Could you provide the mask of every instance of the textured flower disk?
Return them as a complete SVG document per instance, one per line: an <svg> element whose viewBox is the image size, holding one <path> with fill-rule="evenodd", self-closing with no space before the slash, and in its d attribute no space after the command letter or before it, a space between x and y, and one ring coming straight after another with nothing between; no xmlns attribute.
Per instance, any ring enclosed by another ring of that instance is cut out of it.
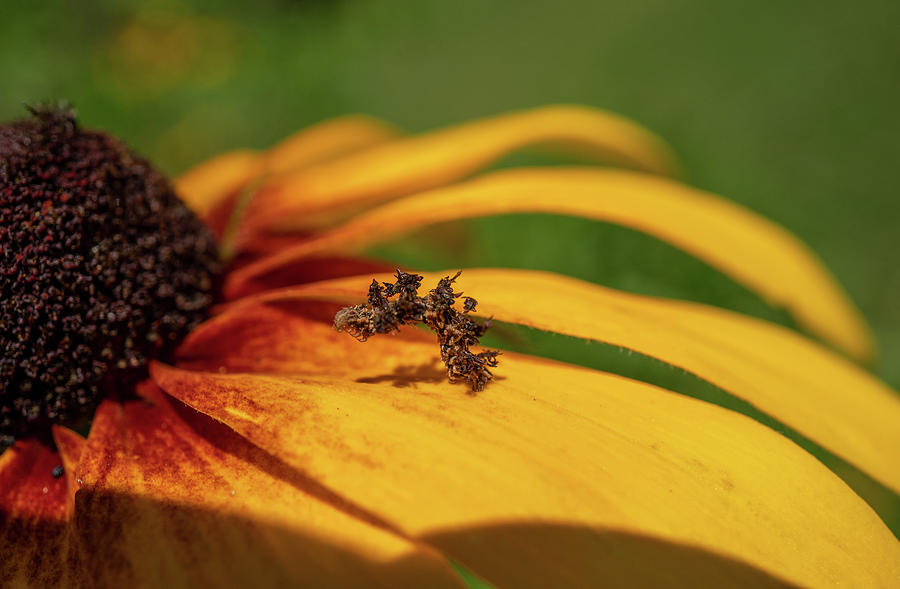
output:
<svg viewBox="0 0 900 589"><path fill-rule="evenodd" d="M0 348L0 434L19 435L47 428L50 423L68 423L91 413L105 388L125 392L129 384L145 376L149 359L170 354L176 343L202 320L213 299L219 271L215 242L207 228L177 199L168 181L145 161L130 153L122 143L103 133L79 130L71 113L63 110L35 110L34 118L0 128Z"/></svg>

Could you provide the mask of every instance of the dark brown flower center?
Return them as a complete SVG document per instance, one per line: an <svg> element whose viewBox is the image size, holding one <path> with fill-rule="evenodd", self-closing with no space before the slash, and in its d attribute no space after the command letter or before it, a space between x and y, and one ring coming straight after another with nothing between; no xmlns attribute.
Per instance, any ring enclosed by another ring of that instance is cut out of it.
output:
<svg viewBox="0 0 900 589"><path fill-rule="evenodd" d="M80 130L70 110L33 110L34 118L0 127L0 353L0 436L19 436L48 428L52 423L71 423L91 413L106 392L126 393L133 383L145 377L149 360L169 355L180 340L205 317L219 284L220 267L214 238L196 216L179 201L165 177L107 133Z"/></svg>

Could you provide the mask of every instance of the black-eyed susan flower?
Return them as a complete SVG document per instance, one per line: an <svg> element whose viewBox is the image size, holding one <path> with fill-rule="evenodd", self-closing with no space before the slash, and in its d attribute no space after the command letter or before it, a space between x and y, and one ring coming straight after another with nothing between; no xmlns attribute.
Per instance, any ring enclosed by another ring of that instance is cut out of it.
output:
<svg viewBox="0 0 900 589"><path fill-rule="evenodd" d="M144 164L111 139L66 127L65 119L0 135L3 268L3 292L4 348L30 360L25 368L3 356L3 429L17 440L0 458L0 582L5 586L461 586L454 563L499 586L896 586L900 581L900 544L875 512L839 478L794 442L742 414L617 376L508 352L482 393L448 382L432 337L414 328L359 344L331 328L337 309L364 301L370 281L390 282L389 266L357 257L364 248L402 233L447 220L514 212L546 212L616 222L660 238L698 257L792 314L797 324L827 345L773 324L704 305L632 295L545 272L466 268L453 286L479 299L474 314L634 349L695 374L747 401L896 492L900 489L900 399L860 366L875 355L868 329L819 260L786 231L734 204L663 177L675 169L666 148L644 130L609 114L572 106L518 112L408 139L370 119L351 117L314 126L264 153L233 151L198 167L175 183L180 195L220 238L230 262L221 278L203 229L167 198L168 190ZM530 144L552 144L627 164L644 172L587 167L507 170L465 179L502 154ZM103 307L52 306L74 283ZM104 159L72 147L89 135L118 155ZM86 438L70 428L83 413L93 416ZM456 272L423 273L426 285ZM20 162L31 153L43 154L25 171ZM212 318L198 322L217 291Z"/></svg>

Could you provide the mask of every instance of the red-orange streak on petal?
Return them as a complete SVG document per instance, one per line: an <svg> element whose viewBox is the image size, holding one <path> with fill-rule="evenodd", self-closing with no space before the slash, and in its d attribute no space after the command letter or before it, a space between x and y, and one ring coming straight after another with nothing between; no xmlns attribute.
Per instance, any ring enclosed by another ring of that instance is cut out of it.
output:
<svg viewBox="0 0 900 589"><path fill-rule="evenodd" d="M25 439L19 441L0 456L0 587L81 587L85 581L78 576L77 552L70 542L71 497L69 493L69 476L53 477L53 469L65 462L57 451L34 439Z"/></svg>
<svg viewBox="0 0 900 589"><path fill-rule="evenodd" d="M62 464L60 456L56 450L33 438L26 438L16 442L13 446L0 456L0 513L13 518L30 518L54 521L64 521L67 517L67 486L65 477L54 478L52 473L55 467Z"/></svg>
<svg viewBox="0 0 900 589"><path fill-rule="evenodd" d="M247 247L236 253L235 257L229 262L230 265L228 270L232 271L290 247L309 239L314 235L313 232L296 232L288 234L270 235L261 236L253 241L251 247Z"/></svg>
<svg viewBox="0 0 900 589"><path fill-rule="evenodd" d="M836 583L885 584L900 575L900 545L870 508L819 462L778 434L739 414L623 378L505 353L496 381L478 396L466 394L465 386L447 384L434 344L406 343L407 355L384 361L383 336L357 345L358 353L372 360L372 367L289 377L198 373L154 363L152 377L169 393L226 424L340 494L416 536L425 537L488 580L501 580L511 561L528 570L529 586L547 586L557 550L576 551L575 561L587 562L608 531L623 532L691 547L739 560L801 586L818 586ZM516 532L516 525L570 526L577 533L558 545ZM570 572L584 586L602 586L603 572L592 568ZM308 346L334 352L333 367L341 363L343 351L310 333ZM466 535L462 542L443 542L457 532ZM622 559L635 571L630 552L622 550ZM646 579L638 574L634 584L646 587Z"/></svg>
<svg viewBox="0 0 900 589"><path fill-rule="evenodd" d="M417 195L380 207L314 239L309 239L234 272L228 278L226 289L228 298L236 298L252 288L248 283L303 257L338 251L356 251L407 232L440 222L499 214L538 212L576 216L615 223L644 232L691 253L778 306L787 307L801 325L859 360L870 361L874 358L874 344L865 321L833 276L806 246L782 228L737 205L720 198L665 179L627 171L575 168L534 169L498 172L473 181Z"/></svg>
<svg viewBox="0 0 900 589"><path fill-rule="evenodd" d="M424 330L404 329L402 336L387 336L379 343L379 355L366 354L355 340L330 328L335 312L342 306L335 303L308 300L244 306L237 312L227 312L206 322L192 332L183 342L176 354L179 366L201 370L218 371L294 374L340 374L348 370L376 370L379 366L389 371L402 364L412 368L432 359L433 351L430 347L410 349L409 341L434 342L433 336ZM425 351L424 358L413 355Z"/></svg>
<svg viewBox="0 0 900 589"><path fill-rule="evenodd" d="M303 225L315 214L364 203L370 203L442 185L467 176L509 152L532 145L549 144L562 145L586 155L619 161L654 172L673 173L676 167L668 147L643 128L617 115L594 109L572 106L550 106L475 121L418 136L396 141L271 181L258 194L252 206L243 239L251 239L254 233L275 227Z"/></svg>
<svg viewBox="0 0 900 589"><path fill-rule="evenodd" d="M372 259L334 255L306 257L279 267L258 278L245 283L240 296L247 296L265 291L301 284L349 276L369 274L379 274L389 272L396 268L396 265Z"/></svg>
<svg viewBox="0 0 900 589"><path fill-rule="evenodd" d="M357 587L433 586L458 587L459 582L444 560L431 550L404 539L375 522L364 522L364 514L344 505L337 509L314 483L304 475L252 445L226 427L186 407L173 408L159 390L145 382L140 391L144 399L124 402L104 401L98 409L78 471L85 485L76 496L76 520L84 553L103 555L88 561L85 573L97 586L155 586L200 587L351 586ZM257 427L266 428L264 418Z"/></svg>

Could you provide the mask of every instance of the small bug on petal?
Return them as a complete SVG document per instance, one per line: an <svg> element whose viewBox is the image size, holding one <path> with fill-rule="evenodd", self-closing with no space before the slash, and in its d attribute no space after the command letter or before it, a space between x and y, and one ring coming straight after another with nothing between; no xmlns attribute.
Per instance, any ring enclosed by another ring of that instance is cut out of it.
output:
<svg viewBox="0 0 900 589"><path fill-rule="evenodd" d="M463 313L453 308L454 302L463 294L454 292L452 286L461 273L441 279L436 287L423 297L417 295L423 276L404 272L398 269L396 273L397 282L380 284L375 280L370 284L367 303L341 309L335 316L334 327L339 332L345 331L353 337L364 343L371 335L397 331L401 325L423 321L437 336L440 346L442 361L447 365L449 381L467 380L473 391L480 391L494 378L489 368L498 366L499 351L471 352L469 348L479 343L479 339L490 326L490 320L480 325L467 315L476 309L477 301L471 297L463 297Z"/></svg>

